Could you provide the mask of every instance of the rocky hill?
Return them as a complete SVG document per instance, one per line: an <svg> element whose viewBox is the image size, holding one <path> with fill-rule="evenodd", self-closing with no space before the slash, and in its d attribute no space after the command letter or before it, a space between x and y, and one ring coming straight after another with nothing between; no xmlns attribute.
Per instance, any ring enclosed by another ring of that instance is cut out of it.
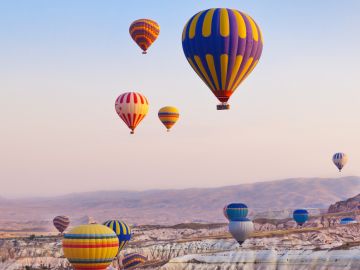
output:
<svg viewBox="0 0 360 270"><path fill-rule="evenodd" d="M214 188L202 188L178 190L153 190L137 192L133 191L104 191L74 194L50 198L40 198L0 201L0 229L17 227L9 224L33 221L37 223L48 220L50 229L53 216L61 214L70 216L73 225L80 223L84 216L90 216L99 222L114 218L121 218L131 224L173 224L191 222L225 222L222 212L223 207L227 202L239 201L247 203L251 210L251 214L254 218L256 213L261 213L262 218L268 210L275 217L285 218L293 208L302 207L327 209L331 203L354 196L356 191L360 189L360 177L345 177L332 179L312 178L301 178L271 181ZM286 211L282 214L273 210Z"/></svg>
<svg viewBox="0 0 360 270"><path fill-rule="evenodd" d="M348 200L339 201L334 204L330 205L329 209L328 210L329 213L346 212L355 211L360 210L360 194L359 194L354 197L347 199Z"/></svg>

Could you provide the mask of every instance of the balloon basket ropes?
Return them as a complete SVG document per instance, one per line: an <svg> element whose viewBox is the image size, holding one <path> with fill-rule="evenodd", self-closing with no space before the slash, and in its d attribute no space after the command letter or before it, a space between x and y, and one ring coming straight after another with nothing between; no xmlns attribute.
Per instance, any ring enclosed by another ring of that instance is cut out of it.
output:
<svg viewBox="0 0 360 270"><path fill-rule="evenodd" d="M217 106L217 110L229 110L230 109L230 105L228 104L220 104L218 105Z"/></svg>

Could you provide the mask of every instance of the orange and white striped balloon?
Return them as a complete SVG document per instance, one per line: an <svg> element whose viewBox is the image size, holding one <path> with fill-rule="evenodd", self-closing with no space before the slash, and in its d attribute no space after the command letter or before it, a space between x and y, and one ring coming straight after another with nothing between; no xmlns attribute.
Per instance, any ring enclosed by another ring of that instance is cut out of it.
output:
<svg viewBox="0 0 360 270"><path fill-rule="evenodd" d="M148 112L149 104L147 98L143 95L139 93L133 92L129 92L122 94L116 99L115 104L115 110L119 116L131 130L131 134L134 134L134 130L138 125L144 118Z"/></svg>

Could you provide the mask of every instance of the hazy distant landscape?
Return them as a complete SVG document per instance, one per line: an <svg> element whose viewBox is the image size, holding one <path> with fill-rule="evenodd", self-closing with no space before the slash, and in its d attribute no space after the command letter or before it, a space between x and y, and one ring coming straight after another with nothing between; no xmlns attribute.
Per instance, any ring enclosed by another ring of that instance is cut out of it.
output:
<svg viewBox="0 0 360 270"><path fill-rule="evenodd" d="M104 191L72 194L56 197L17 199L0 199L0 229L5 230L20 228L24 230L33 229L40 230L54 230L52 224L52 218L57 215L68 215L72 221L71 225L84 223L89 217L99 222L114 218L120 218L131 224L157 224L170 225L189 222L225 222L222 211L223 206L230 201L246 201L251 210L250 215L268 211L290 209L301 207L326 209L335 202L357 195L360 191L360 177L348 177L327 179L317 178L298 178L215 188L172 190L154 190L137 192L131 191Z"/></svg>

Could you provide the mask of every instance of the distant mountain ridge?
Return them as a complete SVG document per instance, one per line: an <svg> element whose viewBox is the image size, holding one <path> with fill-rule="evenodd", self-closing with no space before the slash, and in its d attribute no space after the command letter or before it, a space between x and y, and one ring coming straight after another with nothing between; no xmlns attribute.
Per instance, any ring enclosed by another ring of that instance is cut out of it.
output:
<svg viewBox="0 0 360 270"><path fill-rule="evenodd" d="M245 202L252 211L259 212L278 209L302 207L319 208L328 208L330 204L356 195L360 190L360 177L353 176L338 178L297 178L282 180L213 188L194 188L178 190L121 191L103 191L72 194L50 198L41 198L0 201L0 220L4 221L19 220L27 221L32 220L51 220L53 216L61 214L68 215L74 220L87 215L101 221L113 218L121 218L133 224L172 224L188 222L224 222L225 220L222 215L222 208L226 203L236 201Z"/></svg>

